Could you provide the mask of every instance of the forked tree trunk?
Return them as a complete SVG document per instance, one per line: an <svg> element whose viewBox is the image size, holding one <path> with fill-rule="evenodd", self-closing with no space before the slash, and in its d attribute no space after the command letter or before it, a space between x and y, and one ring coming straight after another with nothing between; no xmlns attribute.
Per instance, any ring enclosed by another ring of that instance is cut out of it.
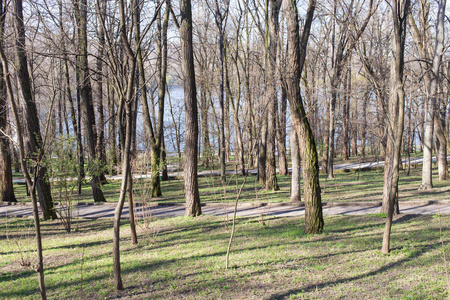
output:
<svg viewBox="0 0 450 300"><path fill-rule="evenodd" d="M131 147L133 136L133 112L135 93L136 61L136 57L132 50L129 42L127 38L127 34L125 24L125 6L123 0L119 0L120 28L120 35L121 41L124 46L129 66L129 71L124 90L126 93L121 98L119 108L125 108L125 124L119 122L120 128L120 132L124 133L124 137L121 138L122 148L122 180L119 198L114 214L113 239L113 265L114 285L116 290L123 290L124 287L121 276L120 251L120 220L127 192L128 182L132 183L131 168ZM130 211L132 208L132 200L130 200Z"/></svg>

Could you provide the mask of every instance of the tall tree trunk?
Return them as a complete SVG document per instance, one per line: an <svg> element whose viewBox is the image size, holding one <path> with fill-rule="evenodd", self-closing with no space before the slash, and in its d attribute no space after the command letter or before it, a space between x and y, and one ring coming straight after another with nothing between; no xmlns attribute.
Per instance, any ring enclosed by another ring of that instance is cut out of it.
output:
<svg viewBox="0 0 450 300"><path fill-rule="evenodd" d="M278 119L277 130L277 144L279 163L279 175L288 175L288 165L286 149L286 122L287 100L286 90L282 86L281 90L280 107L280 111Z"/></svg>
<svg viewBox="0 0 450 300"><path fill-rule="evenodd" d="M447 160L447 141L446 134L443 128L441 118L439 117L439 113L435 113L434 128L436 139L438 143L437 155L439 180L444 181L449 179L449 176Z"/></svg>
<svg viewBox="0 0 450 300"><path fill-rule="evenodd" d="M306 17L305 19L303 32L300 40L297 8L295 0L287 0L287 22L289 47L287 56L289 59L287 64L286 77L286 88L291 110L293 122L300 142L300 152L302 159L302 164L304 184L305 218L305 233L321 233L324 225L321 200L321 193L319 181L319 172L318 157L314 137L304 110L299 84L306 54L306 48L316 3L316 0L310 0Z"/></svg>
<svg viewBox="0 0 450 300"><path fill-rule="evenodd" d="M419 189L424 190L433 188L432 179L432 148L436 103L438 89L439 73L444 47L444 25L446 0L440 0L438 7L438 16L436 26L436 41L434 47L434 53L431 59L428 49L428 18L430 6L429 2L425 1L421 6L421 27L419 31L411 12L409 15L409 21L413 35L414 42L418 48L420 56L423 61L433 60L431 66L422 62L421 66L426 70L424 76L427 93L424 106L423 153L422 183Z"/></svg>
<svg viewBox="0 0 450 300"><path fill-rule="evenodd" d="M366 91L364 95L363 102L362 114L362 119L361 138L361 147L360 151L362 157L365 157L366 153L366 145L367 139L366 141L367 135L367 104L369 100L369 91Z"/></svg>
<svg viewBox="0 0 450 300"><path fill-rule="evenodd" d="M109 82L107 82L107 97L109 122L108 127L109 154L110 166L110 175L116 175L117 171L116 169L118 160L117 157L117 149L116 151L117 146L116 135L117 131L116 126L116 119L117 121L114 99L115 93Z"/></svg>
<svg viewBox="0 0 450 300"><path fill-rule="evenodd" d="M203 164L206 168L210 167L210 162L212 158L211 148L209 136L209 115L208 108L209 108L208 104L209 102L207 98L206 88L202 86L200 93L200 106L201 116L202 138L202 143L203 147L202 156Z"/></svg>
<svg viewBox="0 0 450 300"><path fill-rule="evenodd" d="M170 8L170 1L166 1L166 9L163 24L158 20L158 74L158 120L157 129L154 140L153 146L151 147L152 151L152 197L162 196L160 178L159 172L162 171L161 157L161 153L164 136L164 110L166 86L167 56L167 35L168 23ZM158 16L160 16L160 12L158 12Z"/></svg>
<svg viewBox="0 0 450 300"><path fill-rule="evenodd" d="M17 202L14 192L12 178L12 167L11 158L12 156L10 144L8 137L3 134L7 129L7 118L8 120L7 111L8 113L7 104L7 94L3 71L3 67L0 61L0 174L0 193L0 201L7 202ZM3 15L3 1L0 5L0 11ZM0 21L0 31L4 31L3 30L3 23L4 22ZM3 37L3 32L1 32L0 36Z"/></svg>
<svg viewBox="0 0 450 300"><path fill-rule="evenodd" d="M191 0L180 0L181 19L180 28L182 67L184 90L185 114L185 122L186 126L185 141L184 177L185 181L186 216L195 217L201 215L201 209L198 187L197 156L198 148L198 125L195 75L194 66L193 46L192 35L192 23Z"/></svg>
<svg viewBox="0 0 450 300"><path fill-rule="evenodd" d="M220 175L222 184L226 184L226 155L227 151L226 132L226 119L225 90L224 92L225 84L225 76L224 61L225 57L224 52L225 25L224 23L226 16L222 14L221 10L220 10L218 1L216 0L214 12L215 22L218 29L219 45L219 59L220 63L219 67L220 71L219 103L219 115L220 113L219 132L220 137L219 140L219 155ZM229 13L226 10L225 14Z"/></svg>
<svg viewBox="0 0 450 300"><path fill-rule="evenodd" d="M406 29L406 19L409 12L410 0L393 0L392 6L393 22L392 56L391 73L391 87L390 104L391 112L388 125L390 129L388 140L390 151L388 151L391 168L387 170L389 173L387 177L385 176L384 188L390 185L388 200L388 208L381 252L385 253L389 253L390 238L392 223L396 200L398 206L398 185L400 156L402 145L402 139L404 127L405 94L404 91L404 56Z"/></svg>
<svg viewBox="0 0 450 300"><path fill-rule="evenodd" d="M120 253L120 220L126 196L128 183L132 184L131 167L131 157L132 159L131 147L133 135L133 110L135 98L136 61L136 57L131 48L130 43L127 38L127 31L125 17L125 6L123 0L119 0L120 28L120 40L124 46L129 67L128 74L119 105L119 116L121 116L123 108L125 108L125 122L119 124L122 135L121 141L123 149L122 154L122 183L118 202L114 214L113 255L113 269L115 290L121 290L124 288L121 276ZM130 200L130 210L133 209L132 204L132 200Z"/></svg>
<svg viewBox="0 0 450 300"><path fill-rule="evenodd" d="M25 148L22 130L22 125L19 116L18 108L14 100L13 92L8 64L4 51L3 40L4 28L6 12L3 7L3 1L0 5L0 58L2 63L2 67L4 82L6 86L7 93L16 125L16 133L19 146L20 165L27 184L28 192L31 196L33 211L33 215L35 231L36 246L38 261L36 270L39 274L39 287L42 300L47 300L44 274L43 253L42 240L38 210L36 192L36 187L38 183L38 175L35 171L33 181L28 170L27 161L28 161L25 154ZM16 13L22 11L22 5L21 0L16 0L20 3L16 3ZM35 170L38 170L41 156L39 154ZM16 15L16 17L20 17L20 15Z"/></svg>
<svg viewBox="0 0 450 300"><path fill-rule="evenodd" d="M345 87L345 91L344 95L340 98L343 100L343 113L342 130L343 146L342 150L343 160L346 161L349 159L350 145L350 133L349 135L351 125L350 124L350 88L348 84L349 80L349 76L351 67L350 66L345 75L343 82Z"/></svg>
<svg viewBox="0 0 450 300"><path fill-rule="evenodd" d="M268 109L268 118L267 143L266 154L267 152L266 165L267 170L266 177L266 190L278 190L279 188L276 175L276 160L275 153L277 137L277 131L278 99L277 91L278 81L276 77L278 40L279 28L279 14L282 0L270 0L270 9L269 28L266 29L269 33L266 51L268 51L268 63L266 66L266 78Z"/></svg>
<svg viewBox="0 0 450 300"><path fill-rule="evenodd" d="M351 138L351 156L356 157L358 154L358 147L357 143L358 139L358 99L355 97L352 102L352 78L351 63L351 59L350 61L350 65L348 83L347 89L348 93L349 101L349 116L351 113L351 121L352 119L350 126L351 132L350 130Z"/></svg>
<svg viewBox="0 0 450 300"><path fill-rule="evenodd" d="M267 112L263 112L262 122L260 130L260 137L258 143L258 177L260 185L266 186L265 185L266 181L266 157L267 135Z"/></svg>
<svg viewBox="0 0 450 300"><path fill-rule="evenodd" d="M34 155L39 152L43 158L44 155L44 149L42 149L42 138L40 130L40 126L36 106L33 95L30 76L28 71L28 67L25 40L25 30L23 18L23 11L22 0L15 0L15 12L14 23L17 36L16 43L16 59L17 57L16 67L17 73L21 88L27 119L27 125L29 141L29 152ZM56 212L54 209L53 202L50 189L50 185L47 180L47 171L45 167L41 167L38 173L36 188L39 198L42 215L44 220L57 218ZM27 187L31 190L31 185Z"/></svg>
<svg viewBox="0 0 450 300"><path fill-rule="evenodd" d="M80 81L80 99L84 115L87 143L89 163L91 167L91 182L90 180L94 201L95 202L107 202L100 187L101 185L101 176L104 172L98 172L96 166L98 157L96 152L97 140L97 132L96 127L91 84L90 79L90 74L88 64L87 26L87 0L82 0L78 3L74 3L77 17L78 29L78 44L79 50L78 62Z"/></svg>
<svg viewBox="0 0 450 300"><path fill-rule="evenodd" d="M239 114L241 94L241 86L240 77L238 74L237 85L237 95L233 96L230 85L228 66L227 60L225 60L225 69L226 87L227 93L230 97L231 106L233 114L233 119L235 131L236 147L235 154L236 152L236 161L239 166L240 171L241 175L245 176L244 148L242 135L240 122L239 119ZM233 58L233 59L237 72L239 72L238 70L237 57Z"/></svg>
<svg viewBox="0 0 450 300"><path fill-rule="evenodd" d="M105 43L105 34L103 26L99 24L98 33L98 42L99 48L96 60L96 67L97 71L96 75L97 109L98 118L97 127L98 137L97 141L96 150L98 154L98 158L101 163L105 165L107 164L106 154L105 137L104 110L103 83L103 78L105 78L103 71L103 66ZM100 0L100 9L99 13L103 15L103 17L106 16L106 7L107 5L106 0ZM102 172L101 176L101 180L102 184L107 183L106 178L104 173Z"/></svg>

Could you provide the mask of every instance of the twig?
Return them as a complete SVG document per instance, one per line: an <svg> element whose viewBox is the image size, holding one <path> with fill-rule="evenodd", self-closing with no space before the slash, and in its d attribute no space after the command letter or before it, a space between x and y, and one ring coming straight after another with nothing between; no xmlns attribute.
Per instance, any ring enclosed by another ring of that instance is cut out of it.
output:
<svg viewBox="0 0 450 300"><path fill-rule="evenodd" d="M228 245L226 256L226 269L228 269L229 263L229 253L231 248L232 240L234 235L235 229L235 224L237 209L238 202L243 188L245 184L247 177L247 175L246 175L237 195L235 203L234 212L233 218L232 229Z"/></svg>

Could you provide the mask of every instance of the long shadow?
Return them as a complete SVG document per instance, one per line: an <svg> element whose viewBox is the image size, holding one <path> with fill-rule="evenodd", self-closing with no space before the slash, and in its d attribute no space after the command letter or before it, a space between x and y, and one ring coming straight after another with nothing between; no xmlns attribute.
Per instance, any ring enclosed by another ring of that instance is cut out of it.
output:
<svg viewBox="0 0 450 300"><path fill-rule="evenodd" d="M288 296L294 294L301 292L307 292L314 291L319 288L323 288L325 287L357 280L368 277L376 275L387 271L394 267L399 266L425 253L426 250L435 247L439 247L440 243L439 242L432 245L424 246L420 250L416 251L411 255L398 261L390 263L375 270L362 274L355 276L330 281L316 284L313 284L299 288L289 290L282 293L273 294L266 298L272 300L279 299L283 299Z"/></svg>
<svg viewBox="0 0 450 300"><path fill-rule="evenodd" d="M377 208L379 208L379 206L372 206L370 207L364 207L357 209L355 209L339 213L337 214L340 215L349 215L354 212L357 212L366 211L370 209Z"/></svg>

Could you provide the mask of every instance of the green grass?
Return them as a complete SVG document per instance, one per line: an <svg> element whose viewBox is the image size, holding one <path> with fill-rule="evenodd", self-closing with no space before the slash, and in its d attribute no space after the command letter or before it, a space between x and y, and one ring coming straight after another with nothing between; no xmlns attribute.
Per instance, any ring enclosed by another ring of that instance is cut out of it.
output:
<svg viewBox="0 0 450 300"><path fill-rule="evenodd" d="M139 245L131 246L129 224L125 223L121 229L121 261L125 290L115 295L113 289L111 244L112 232L112 219L78 220L78 231L67 235L58 222L45 222L42 226L45 263L45 277L49 299L113 299L123 297L130 299L272 299L445 299L448 294L439 230L439 221L431 216L401 215L394 221L390 255L384 255L379 252L385 220L377 215L363 216L326 216L324 234L313 236L303 234L304 218L266 218L265 226L261 225L257 218L238 218L235 237L230 258L231 269L225 270L225 254L231 227L223 217L202 216L198 218L176 218L152 220L152 228L147 234L139 229ZM30 268L20 265L19 244L24 257L30 250L33 263L35 258L32 219L1 218L0 226L0 299L39 299L37 273ZM444 216L442 220L443 236L448 257L450 248L448 244L450 217ZM153 244L153 232L157 233Z"/></svg>
<svg viewBox="0 0 450 300"><path fill-rule="evenodd" d="M335 179L328 180L325 174L320 174L320 182L322 190L322 201L335 203L348 202L362 202L381 201L383 186L384 170L355 171L347 172L338 169L335 173ZM418 191L421 181L421 168L412 166L409 178L404 171L400 171L399 190L400 201L422 201L447 200L450 192L450 185L446 182L438 181L437 169L433 168L433 179L434 189L429 191ZM241 175L227 175L227 184L223 185L220 181L220 176L209 176L199 177L199 189L202 203L213 203L234 202L237 192L244 179ZM248 175L240 200L242 202L269 202L273 203L290 201L290 176L277 176L280 191L268 191L258 183L255 175ZM162 183L161 189L164 196L151 200L156 203L184 203L184 180L178 178ZM149 179L134 180L134 188L136 201L148 200L150 193ZM119 196L121 180L111 180L109 184L103 186L102 189L108 202L116 202ZM86 182L82 188L82 195L74 195L74 200L80 202L92 202L91 186ZM16 184L15 189L16 196L20 202L29 202L29 197L26 197L25 186Z"/></svg>

